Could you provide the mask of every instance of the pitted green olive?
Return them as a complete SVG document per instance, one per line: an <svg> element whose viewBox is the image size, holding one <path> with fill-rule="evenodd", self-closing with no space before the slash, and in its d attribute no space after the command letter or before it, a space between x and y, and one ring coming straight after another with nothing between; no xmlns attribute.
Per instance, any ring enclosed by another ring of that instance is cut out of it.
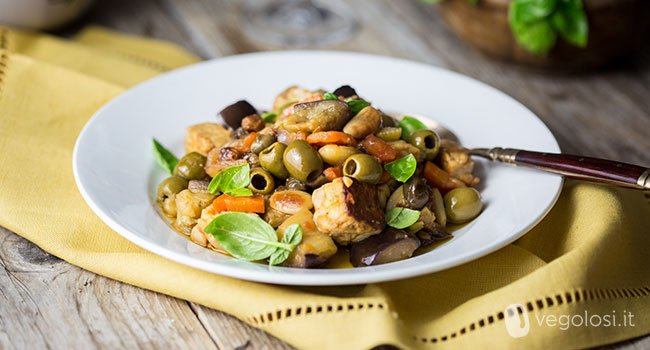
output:
<svg viewBox="0 0 650 350"><path fill-rule="evenodd" d="M258 154L271 145L276 141L275 137L271 135L258 135L254 141L251 146L251 152Z"/></svg>
<svg viewBox="0 0 650 350"><path fill-rule="evenodd" d="M407 141L418 148L423 151L427 160L433 160L437 155L439 151L440 144L440 140L438 134L430 130L417 130L407 137Z"/></svg>
<svg viewBox="0 0 650 350"><path fill-rule="evenodd" d="M286 151L287 146L279 142L275 142L261 152L260 152L258 157L261 166L272 174L279 179L283 179L288 178L289 174L283 163L283 156L285 149Z"/></svg>
<svg viewBox="0 0 650 350"><path fill-rule="evenodd" d="M188 187L188 181L185 179L178 176L172 176L167 178L160 183L157 188L157 200L162 201L167 198L180 192Z"/></svg>
<svg viewBox="0 0 650 350"><path fill-rule="evenodd" d="M380 180L382 176L383 170L381 165L377 159L367 154L359 154L355 154L349 157L345 162L343 166L343 175L351 177L361 182L371 184L377 184Z"/></svg>
<svg viewBox="0 0 650 350"><path fill-rule="evenodd" d="M292 177L304 182L309 182L314 180L323 172L323 163L317 151L304 140L293 140L285 150L283 158L285 167Z"/></svg>
<svg viewBox="0 0 650 350"><path fill-rule="evenodd" d="M458 188L449 191L444 197L445 210L448 220L454 223L461 224L469 221L475 218L481 212L483 205L479 192L475 189L470 187Z"/></svg>
<svg viewBox="0 0 650 350"><path fill-rule="evenodd" d="M204 179L206 175L205 169L206 157L197 152L191 152L182 157L174 169L173 174L184 178L188 180L195 180Z"/></svg>
<svg viewBox="0 0 650 350"><path fill-rule="evenodd" d="M262 194L267 194L271 192L275 187L275 181L271 173L264 169L260 167L255 167L250 172L250 183L248 187L251 191Z"/></svg>

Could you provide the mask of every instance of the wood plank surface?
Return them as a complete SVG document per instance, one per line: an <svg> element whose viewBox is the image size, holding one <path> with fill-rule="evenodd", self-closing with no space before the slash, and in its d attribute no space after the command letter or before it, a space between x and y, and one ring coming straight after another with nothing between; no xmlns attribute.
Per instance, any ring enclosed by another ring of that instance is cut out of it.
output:
<svg viewBox="0 0 650 350"><path fill-rule="evenodd" d="M354 36L346 42L314 48L365 52L400 57L445 67L478 79L506 92L533 110L547 124L558 139L563 151L591 156L609 158L650 166L650 101L650 43L637 55L598 72L576 75L544 74L490 59L459 41L445 26L434 6L421 4L414 0L349 0L349 4L355 9L360 25ZM231 349L290 349L289 345L226 314L192 303L111 280L71 265L49 254L10 231L0 228L0 349L182 348ZM129 33L171 41L205 58L211 58L240 53L278 49L247 38L241 29L240 13L243 2L234 0L115 0L98 2L86 16L55 34L70 35L87 24L97 24ZM606 347L610 349L650 349L650 337L642 337Z"/></svg>

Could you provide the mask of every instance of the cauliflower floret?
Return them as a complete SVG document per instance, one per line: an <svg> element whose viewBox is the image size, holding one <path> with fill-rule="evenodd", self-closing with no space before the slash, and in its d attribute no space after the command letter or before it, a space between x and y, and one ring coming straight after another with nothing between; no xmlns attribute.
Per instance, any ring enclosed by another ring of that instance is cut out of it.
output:
<svg viewBox="0 0 650 350"><path fill-rule="evenodd" d="M190 126L186 130L185 145L186 153L197 152L207 157L208 152L215 147L219 147L230 140L231 131L216 123L204 123Z"/></svg>

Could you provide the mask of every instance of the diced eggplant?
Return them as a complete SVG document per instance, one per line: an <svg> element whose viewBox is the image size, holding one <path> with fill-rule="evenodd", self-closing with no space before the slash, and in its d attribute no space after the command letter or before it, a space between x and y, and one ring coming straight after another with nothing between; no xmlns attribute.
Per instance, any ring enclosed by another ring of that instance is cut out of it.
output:
<svg viewBox="0 0 650 350"><path fill-rule="evenodd" d="M348 85L344 85L334 90L333 94L337 96L350 97L357 95L357 93L354 88L353 88Z"/></svg>
<svg viewBox="0 0 650 350"><path fill-rule="evenodd" d="M233 104L226 107L219 113L224 121L230 128L235 129L240 128L242 119L250 115L258 113L257 111L251 104L244 100L240 100Z"/></svg>
<svg viewBox="0 0 650 350"><path fill-rule="evenodd" d="M447 232L440 224L435 223L431 228L425 228L417 232L416 235L419 239L423 248L437 242L447 239L452 236L452 235Z"/></svg>
<svg viewBox="0 0 650 350"><path fill-rule="evenodd" d="M341 130L351 117L350 107L346 102L338 100L322 100L320 101L308 102L296 104L293 108L293 114L280 119L276 122L279 128L283 128L290 132L301 132L312 133L318 131Z"/></svg>
<svg viewBox="0 0 650 350"><path fill-rule="evenodd" d="M370 237L351 246L350 257L351 263L356 267L384 264L401 260L411 257L414 252L421 244L420 239L408 234L404 231L393 228L389 228L382 233Z"/></svg>

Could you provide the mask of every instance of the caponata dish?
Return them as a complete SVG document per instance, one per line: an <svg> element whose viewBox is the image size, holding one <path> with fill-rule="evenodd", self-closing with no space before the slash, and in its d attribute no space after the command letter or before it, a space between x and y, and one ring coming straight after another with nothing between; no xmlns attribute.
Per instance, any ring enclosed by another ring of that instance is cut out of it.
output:
<svg viewBox="0 0 650 350"><path fill-rule="evenodd" d="M416 118L405 116L398 121L359 96L352 87L345 85L331 92L291 86L276 96L271 111L261 112L244 99L226 107L219 114L224 123L210 122L189 126L185 132L185 155L179 160L154 139L154 151L159 164L172 175L158 185L156 203L176 230L186 235L198 245L231 255L236 258L292 267L309 268L323 267L340 250L349 251L349 261L356 267L388 263L408 258L421 249L449 238L448 223L462 224L477 218L483 207L480 194L474 187L480 180L473 174L474 164L466 149L451 140L442 139Z"/></svg>

